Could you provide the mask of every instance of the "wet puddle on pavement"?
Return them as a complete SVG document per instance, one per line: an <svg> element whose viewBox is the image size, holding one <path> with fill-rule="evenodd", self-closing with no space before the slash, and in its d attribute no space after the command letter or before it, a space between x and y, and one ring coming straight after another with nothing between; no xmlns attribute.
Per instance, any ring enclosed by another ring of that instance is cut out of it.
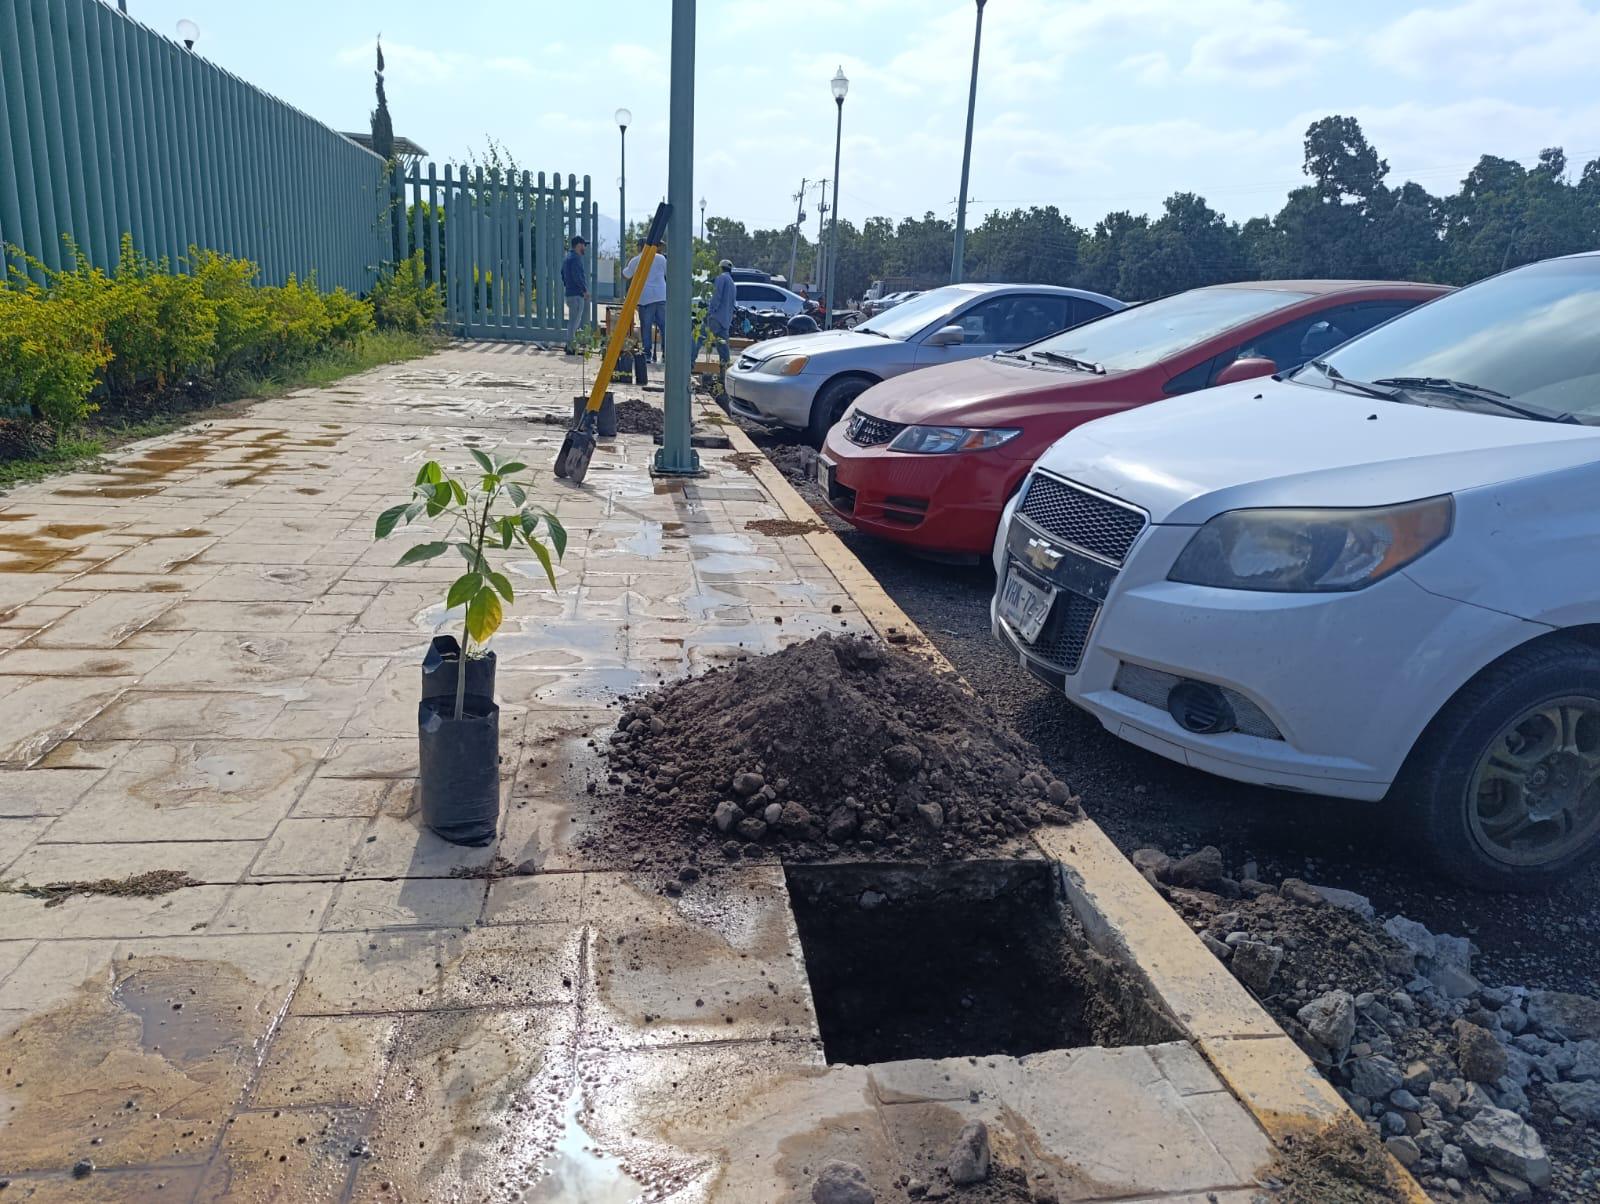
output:
<svg viewBox="0 0 1600 1204"><path fill-rule="evenodd" d="M592 1140L582 1124L582 1083L575 1075L573 1087L564 1105L560 1131L553 1150L540 1168L540 1176L522 1195L522 1200L547 1204L628 1204L645 1196L646 1186L626 1171L620 1158L605 1153L591 1144Z"/></svg>

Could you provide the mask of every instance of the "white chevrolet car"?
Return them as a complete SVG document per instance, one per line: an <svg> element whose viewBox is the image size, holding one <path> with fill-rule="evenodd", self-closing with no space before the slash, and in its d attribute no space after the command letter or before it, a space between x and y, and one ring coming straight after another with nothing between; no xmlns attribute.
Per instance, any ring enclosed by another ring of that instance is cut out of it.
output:
<svg viewBox="0 0 1600 1204"><path fill-rule="evenodd" d="M730 409L744 417L806 431L817 447L856 397L873 384L918 369L996 353L1028 343L1124 307L1120 300L1087 291L1053 285L953 284L915 296L849 330L833 330L766 340L745 349L725 376Z"/></svg>
<svg viewBox="0 0 1600 1204"><path fill-rule="evenodd" d="M1047 450L1003 517L996 546L995 634L1014 656L1123 738L1179 762L1246 782L1353 799L1390 799L1413 819L1420 844L1439 868L1484 889L1522 889L1546 884L1600 850L1600 252L1520 267L1406 313L1287 375L1234 384L1130 410L1079 427Z"/></svg>

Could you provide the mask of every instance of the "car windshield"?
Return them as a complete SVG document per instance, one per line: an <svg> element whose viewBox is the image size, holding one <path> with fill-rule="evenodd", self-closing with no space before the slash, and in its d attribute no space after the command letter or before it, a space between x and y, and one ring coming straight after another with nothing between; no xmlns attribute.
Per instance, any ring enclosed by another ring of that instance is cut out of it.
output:
<svg viewBox="0 0 1600 1204"><path fill-rule="evenodd" d="M892 308L858 325L857 330L870 332L901 340L908 338L934 323L948 317L960 306L982 295L969 289L948 286L929 291L897 304Z"/></svg>
<svg viewBox="0 0 1600 1204"><path fill-rule="evenodd" d="M1462 390L1500 395L1544 416L1569 415L1588 424L1600 421L1600 255L1541 262L1497 276L1418 308L1330 353L1324 361L1349 380L1391 384L1401 390L1396 400L1433 401L1440 397L1471 401ZM1333 387L1325 372L1309 368L1295 375L1297 383ZM1501 406L1492 412L1518 416Z"/></svg>
<svg viewBox="0 0 1600 1204"><path fill-rule="evenodd" d="M1049 353L1102 367L1108 371L1130 371L1150 366L1241 323L1307 299L1310 294L1292 291L1231 287L1196 289L1111 314L1028 345L1023 354Z"/></svg>

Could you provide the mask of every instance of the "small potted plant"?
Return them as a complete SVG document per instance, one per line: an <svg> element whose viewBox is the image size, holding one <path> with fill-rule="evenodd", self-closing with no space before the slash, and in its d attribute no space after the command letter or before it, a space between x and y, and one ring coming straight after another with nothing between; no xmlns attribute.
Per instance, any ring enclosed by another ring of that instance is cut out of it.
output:
<svg viewBox="0 0 1600 1204"><path fill-rule="evenodd" d="M613 382L628 383L634 379L635 367L642 355L642 344L638 334L630 332L623 343L612 378Z"/></svg>
<svg viewBox="0 0 1600 1204"><path fill-rule="evenodd" d="M574 397L573 419L576 426L589 400L589 389L587 381L587 363L602 348L602 342L596 330L586 327L578 331L574 341L574 349L580 360L580 393ZM597 432L601 437L612 438L617 435L617 423L613 393L608 388L604 394L597 418Z"/></svg>
<svg viewBox="0 0 1600 1204"><path fill-rule="evenodd" d="M554 514L528 502L526 484L513 479L528 467L519 461L496 461L480 449L467 448L483 473L474 485L445 474L438 462L427 461L417 473L409 500L385 510L377 519L374 538L381 539L419 518L450 520L442 538L410 547L396 563L401 566L425 563L454 550L465 560L466 571L449 584L445 598L447 609L463 608L463 635L459 643L451 636L435 637L423 665L423 696L419 705L419 802L424 823L442 838L457 844L484 845L495 837L499 815L498 709L493 698L493 653L487 645L503 620L503 604L515 601L511 579L494 567L491 553L525 547L534 554L555 589L554 559L563 558L568 535Z"/></svg>

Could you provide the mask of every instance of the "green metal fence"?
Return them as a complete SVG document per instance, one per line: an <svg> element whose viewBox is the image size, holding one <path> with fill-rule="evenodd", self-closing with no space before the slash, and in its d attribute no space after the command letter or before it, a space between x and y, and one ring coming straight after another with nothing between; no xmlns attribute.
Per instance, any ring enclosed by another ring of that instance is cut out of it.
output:
<svg viewBox="0 0 1600 1204"><path fill-rule="evenodd" d="M430 282L442 290L445 324L455 333L469 337L521 341L557 341L564 333L563 292L559 273L569 239L581 235L590 246L587 261L591 297L595 296L595 228L598 208L591 198L591 179L556 173L499 173L478 168L445 166L441 174L435 164L417 164L394 181L392 242L402 256L422 251Z"/></svg>
<svg viewBox="0 0 1600 1204"><path fill-rule="evenodd" d="M325 126L96 0L0 0L0 243L12 243L52 268L64 266L63 234L69 234L93 263L112 268L125 231L144 255L179 262L192 244L255 260L269 284L315 271L320 285L367 292L390 248L383 217L388 193L383 160Z"/></svg>

